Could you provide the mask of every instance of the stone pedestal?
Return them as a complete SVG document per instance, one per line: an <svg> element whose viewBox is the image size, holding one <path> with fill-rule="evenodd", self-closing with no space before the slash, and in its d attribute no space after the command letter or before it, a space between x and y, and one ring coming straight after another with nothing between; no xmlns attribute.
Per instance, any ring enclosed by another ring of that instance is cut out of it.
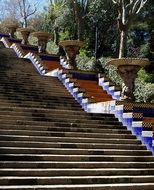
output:
<svg viewBox="0 0 154 190"><path fill-rule="evenodd" d="M141 69L140 68L145 66L149 64L149 61L147 59L129 58L124 58L120 59L114 59L109 61L108 64L111 64L117 66L117 71L120 76L121 77L123 81L122 88L121 100L129 101L133 101L135 100L134 93L134 83L137 76L137 72Z"/></svg>
<svg viewBox="0 0 154 190"><path fill-rule="evenodd" d="M28 28L18 28L17 31L21 33L22 37L23 38L21 43L25 45L29 44L28 43L28 38L30 34L33 30Z"/></svg>
<svg viewBox="0 0 154 190"><path fill-rule="evenodd" d="M5 26L8 30L10 37L13 38L15 37L14 34L15 33L17 28L18 28L18 25L16 24L6 24Z"/></svg>
<svg viewBox="0 0 154 190"><path fill-rule="evenodd" d="M47 43L49 39L50 37L51 39L51 34L50 34L46 32L35 32L31 34L38 39L38 52L40 53L44 53L45 55L46 51Z"/></svg>
<svg viewBox="0 0 154 190"><path fill-rule="evenodd" d="M79 49L84 46L84 43L82 41L74 40L65 40L67 41L62 41L58 44L63 47L65 51L67 59L67 61L72 67L72 69L77 69L76 60L75 61L76 57L76 56L79 52Z"/></svg>

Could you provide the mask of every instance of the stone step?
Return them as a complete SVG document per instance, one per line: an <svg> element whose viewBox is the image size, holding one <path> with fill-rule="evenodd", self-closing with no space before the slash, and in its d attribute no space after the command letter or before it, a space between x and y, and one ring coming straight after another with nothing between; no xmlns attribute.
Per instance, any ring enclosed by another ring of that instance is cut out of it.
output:
<svg viewBox="0 0 154 190"><path fill-rule="evenodd" d="M102 115L102 116L93 115L87 114L82 114L78 115L78 113L74 112L73 115L70 111L70 113L64 112L56 112L55 114L55 110L54 110L50 112L44 113L41 111L32 111L30 110L26 112L23 110L24 111L19 111L15 109L12 111L13 110L8 110L8 111L0 109L0 117L5 117L3 116L10 117L14 117L16 116L21 117L25 116L26 117L49 117L56 118L54 117L58 118L56 117L65 118L79 118L93 120L107 120L105 121L109 120L112 121L110 120L118 121L118 119L111 116L112 117L108 116L108 117Z"/></svg>
<svg viewBox="0 0 154 190"><path fill-rule="evenodd" d="M48 92L52 92L52 89L57 90L57 94L59 92L66 92L64 93L69 94L68 90L67 92L66 90L62 83L58 82L60 83L54 82L46 82L48 81L43 82L44 80L43 78L41 83L41 79L38 79L38 80L34 78L31 79L32 81L30 85L29 82L30 79L22 78L17 78L17 76L16 75L15 79L10 78L9 80L9 77L7 82L4 81L6 80L4 79L1 80L6 83L1 84L3 83L0 83L0 90L3 91L5 90L3 89L8 89L9 87L11 91L17 89L18 89L19 92L23 92L27 93L26 90L31 89L33 93L34 92L39 92L36 90L43 90L44 88L46 89L45 93ZM18 86L15 86L15 84L18 84ZM56 91L53 92L56 93ZM34 87L35 85L35 89ZM9 91L8 92L9 94Z"/></svg>
<svg viewBox="0 0 154 190"><path fill-rule="evenodd" d="M2 107L11 106L12 108L12 106L14 107L15 106L19 107L20 106L21 108L24 107L30 108L28 107L34 108L34 107L38 109L38 108L57 109L66 109L76 111L74 110L81 111L81 107L78 105L75 106L74 104L70 105L69 103L65 104L66 103L60 104L54 103L44 104L42 100L42 102L37 102L39 103L35 102L25 101L20 102L22 101L11 102L13 101L8 102L4 102L2 99L2 104L1 102Z"/></svg>
<svg viewBox="0 0 154 190"><path fill-rule="evenodd" d="M111 161L105 162L98 162L100 161L94 162L79 162L75 161L77 162L55 161L0 161L0 168L137 168L154 168L154 162L109 162Z"/></svg>
<svg viewBox="0 0 154 190"><path fill-rule="evenodd" d="M136 175L132 176L130 175L126 175L120 176L122 175L119 175L115 176L73 176L46 177L42 177L36 176L32 177L19 177L13 176L1 177L0 180L0 185L4 186L5 185L28 185L32 185L30 184L37 185L64 185L68 184L69 185L74 184L72 185L83 184L108 184L113 183L111 184L120 183L120 184L127 183L140 183L141 180L143 184L144 183L152 183L154 180L154 175L149 176L151 175L146 176L142 175L140 176Z"/></svg>
<svg viewBox="0 0 154 190"><path fill-rule="evenodd" d="M53 93L57 94L61 92L64 92L65 94L69 94L69 93L61 83L57 84L57 83L55 84L51 82L52 83L46 84L42 83L43 81L42 82L38 80L39 81L35 81L35 79L31 79L32 81L30 85L29 82L31 82L27 79L20 78L18 79L16 76L16 81L12 82L9 82L13 79L9 78L6 84L5 79L2 79L3 85L1 82L0 84L0 88L1 92L8 93L8 94L13 91L17 91L23 93L25 93L24 92L28 94L28 92L26 91L31 90L34 94L34 92L38 93L39 89L41 94L44 92L40 91L46 89L46 91L44 93L50 92L51 93L53 89ZM10 89L10 91L6 92L7 91L3 91L7 89ZM16 85L17 83L17 87ZM35 89L34 87L35 85ZM27 80L27 83L26 81Z"/></svg>
<svg viewBox="0 0 154 190"><path fill-rule="evenodd" d="M11 60L14 59L18 58L17 57L17 56L13 49L12 48L8 48L6 49L2 44L0 49L2 49L0 51L2 55L0 56L3 56L7 58L11 58ZM4 61L6 62L9 60ZM1 43L2 43L2 42L1 41ZM19 58L18 59L19 61Z"/></svg>
<svg viewBox="0 0 154 190"><path fill-rule="evenodd" d="M25 124L23 120L22 122L14 123L8 122L10 123L1 123L0 127L8 126L6 127L8 128L10 126L14 127L12 128L17 127L19 130L22 126L22 129L26 129L32 126L33 127L43 127L43 128L48 130L51 131L49 130L57 131L57 127L58 129L58 131L62 131L63 127L65 131L65 128L79 128L79 130L81 130L87 128L92 129L90 130L105 129L117 129L122 130L127 128L119 124L118 126L118 124L114 125L108 124L94 124L88 123L90 124L84 123L75 123L59 122L50 122L50 125L43 125L42 123L38 122L39 123L35 125L34 121L33 124L33 126L31 123L27 123Z"/></svg>
<svg viewBox="0 0 154 190"><path fill-rule="evenodd" d="M7 99L12 99L19 98L21 99L25 97L25 98L30 99L30 98L41 99L42 97L47 99L52 100L52 99L59 100L63 99L76 102L75 99L72 98L69 92L68 92L64 89L61 87L54 88L50 88L50 89L43 92L45 89L45 87L39 88L41 87L36 88L36 90L32 89L35 87L27 88L23 88L22 86L17 88L18 87L11 88L7 86L7 87L4 88L0 87L0 92L1 94L0 99L6 98ZM61 88L61 90L57 90L60 88ZM5 91L8 90L10 91Z"/></svg>
<svg viewBox="0 0 154 190"><path fill-rule="evenodd" d="M66 90L62 88L62 86L57 87L53 88L54 87L47 89L43 94L43 92L45 89L44 85L41 89L40 87L35 89L34 89L33 85L30 89L30 87L27 88L23 87L27 84L23 84L20 88L18 85L18 89L14 84L15 87L13 88L8 85L5 87L0 87L0 93L4 95L1 95L1 98L5 96L12 97L12 98L16 96L12 93L17 93L21 96L22 95L26 97L26 96L31 97L36 97L37 94L39 97L44 94L45 96L45 93L48 97L50 94L51 98L52 96L57 97L61 97L61 98L65 97L69 98L73 100L73 98L71 98L70 94ZM37 93L40 92L40 94Z"/></svg>
<svg viewBox="0 0 154 190"><path fill-rule="evenodd" d="M58 94L53 94L55 93L51 94L53 95L47 94L48 95L42 94L37 95L38 91L37 93L33 93L36 95L29 95L33 92L30 91L28 97L23 91L23 94L12 91L9 95L8 93L4 94L3 92L0 93L3 93L3 97L0 98L0 100L9 101L9 100L12 101L31 101L40 102L44 101L44 103L52 101L52 102L55 101L58 103L59 102L64 102L69 101L69 104L74 103L74 105L79 105L74 99L70 98L70 95L68 94L64 94L63 92Z"/></svg>
<svg viewBox="0 0 154 190"><path fill-rule="evenodd" d="M31 92L31 90L30 89L27 96L24 91L22 92L17 92L12 90L8 93L4 93L2 90L0 93L1 93L4 95L0 97L0 100L4 100L8 101L9 100L16 101L14 100L19 101L38 101L42 102L42 99L44 102L53 101L62 102L62 101L66 103L66 101L68 101L67 103L73 103L79 105L77 101L76 100L71 98L70 95L71 94L67 94L62 91L58 93L53 93L49 91L44 94L40 92L40 94L38 94L39 90L36 92ZM43 88L42 91L44 90ZM8 90L7 88L6 90Z"/></svg>
<svg viewBox="0 0 154 190"><path fill-rule="evenodd" d="M68 161L75 162L79 162L92 161L92 162L96 161L107 162L107 161L111 162L154 162L154 157L152 156L143 156L121 155L66 155L42 154L0 154L0 160L3 161L43 161L63 161L70 162Z"/></svg>
<svg viewBox="0 0 154 190"><path fill-rule="evenodd" d="M43 101L41 102L35 102L19 101L15 102L9 101L6 102L2 100L1 103L2 101L1 105L2 103L2 107L6 107L7 105L9 108L9 104L12 107L16 107L16 106L21 108L22 109L24 107L31 108L42 109L40 108L50 109L54 109L59 111L59 109L65 110L66 108L69 111L82 111L82 108L80 106L71 104L66 104L65 106L65 103L53 103L55 102L51 103L53 102L47 103L43 103Z"/></svg>
<svg viewBox="0 0 154 190"><path fill-rule="evenodd" d="M26 117L22 116L18 117L19 116L6 117L0 116L0 123L3 124L3 123L7 124L11 123L12 124L20 124L27 125L25 124L34 125L38 125L38 123L45 126L50 126L57 122L60 123L73 123L82 124L80 123L93 124L108 125L112 125L114 126L119 125L123 125L120 122L112 120L108 121L110 120L104 121L106 120L92 120L77 118L76 119L70 118L55 118L49 117L51 118L41 117Z"/></svg>
<svg viewBox="0 0 154 190"><path fill-rule="evenodd" d="M50 132L48 131L67 132L79 132L96 133L107 133L114 134L112 133L117 134L131 134L131 131L126 130L125 128L123 129L117 129L113 127L113 129L108 128L108 126L104 126L99 129L100 128L91 128L83 127L85 128L77 127L59 127L49 126L51 127L45 126L41 126L43 125L37 126L39 125L35 126L30 126L32 125L26 126L28 125L20 127L20 125L15 125L9 124L11 125L4 125L6 124L2 125L1 123L0 129L2 130L6 129L4 130L20 130L41 131L41 132L45 131Z"/></svg>
<svg viewBox="0 0 154 190"><path fill-rule="evenodd" d="M63 113L70 115L70 114L75 115L93 116L96 117L94 116L103 117L101 116L108 118L108 117L112 117L113 120L114 116L111 114L92 114L84 112L82 109L78 110L70 110L65 107L66 108L61 109L55 108L57 109L53 108L46 108L40 107L40 108L33 106L35 107L28 107L24 106L20 107L19 105L12 106L12 105L7 106L1 105L0 108L0 112L4 112L9 113L9 112L13 113L12 112L16 114L17 113L18 115L18 112L22 112L26 114L30 112L31 113L39 113L46 114L50 113L53 114L51 113L58 114L65 114Z"/></svg>
<svg viewBox="0 0 154 190"><path fill-rule="evenodd" d="M75 115L81 115L85 117L96 118L102 119L103 118L108 119L108 118L112 119L117 120L113 114L97 113L87 113L82 110L83 109L74 111L72 110L67 110L67 108L63 109L55 109L39 108L31 107L33 108L29 107L30 108L26 107L22 107L22 108L18 106L19 107L15 106L16 107L11 106L7 107L8 106L4 107L6 106L0 106L0 114L4 113L4 114L8 113L8 114L10 113L16 115L20 115L20 113L25 114L25 115L30 113L39 114L52 114L50 115L55 114L56 116L56 114L60 115L58 114Z"/></svg>
<svg viewBox="0 0 154 190"><path fill-rule="evenodd" d="M47 137L41 136L36 136L16 135L0 135L0 140L3 141L33 141L50 142L63 142L80 143L109 143L126 144L141 144L141 142L139 140L135 139L116 139L105 137L107 138L88 138L80 137L76 138L72 137L51 137L45 136Z"/></svg>
<svg viewBox="0 0 154 190"><path fill-rule="evenodd" d="M145 146L141 144L142 145L136 144L138 145L132 144L124 144L106 143L75 143L63 142L59 142L53 143L55 142L50 142L32 141L14 141L8 140L10 141L0 141L0 145L6 147L4 146L15 147L25 147L42 148L65 148L88 149L113 149L130 150L147 150Z"/></svg>
<svg viewBox="0 0 154 190"><path fill-rule="evenodd" d="M59 79L55 77L51 77L51 78L44 76L43 77L34 72L35 71L29 72L29 67L28 69L26 68L25 74L23 71L22 75L19 75L19 71L14 71L11 69L12 70L7 70L7 71L6 73L6 69L5 67L2 73L0 70L0 74L3 75L5 71L6 76L7 74L8 79L5 83L1 83L2 86L6 84L12 84L16 82L16 78L17 80L22 79L24 79L20 82L24 82L29 85L32 85L32 83L28 83L29 78L30 79L35 79L31 82L33 82L37 84L38 81L41 84L46 84L44 85L53 84L53 86L63 86L64 89L64 87L61 81L59 81Z"/></svg>
<svg viewBox="0 0 154 190"><path fill-rule="evenodd" d="M56 137L77 137L94 138L99 138L118 139L136 139L136 137L131 134L126 134L106 133L94 133L78 132L64 132L58 131L60 132L54 131L38 131L34 130L36 131L17 129L19 130L0 130L0 135L15 135L32 136L40 136L49 137L47 136Z"/></svg>
<svg viewBox="0 0 154 190"><path fill-rule="evenodd" d="M144 156L153 154L150 152L152 151L144 150L130 150L112 149L91 149L67 148L45 148L23 147L4 147L0 146L1 152L1 154L48 154L67 155L71 155L75 154L80 155L127 155L142 155Z"/></svg>
<svg viewBox="0 0 154 190"><path fill-rule="evenodd" d="M3 186L1 188L1 190L142 190L140 189L147 190L153 190L154 188L154 183L124 183L122 184L116 183L114 184L90 184L86 185L82 184L75 185L71 184L73 185L25 185L15 186L17 185Z"/></svg>
<svg viewBox="0 0 154 190"><path fill-rule="evenodd" d="M0 83L0 87L3 89L4 88L8 88L9 86L12 90L13 89L15 88L15 84L18 83L19 86L16 86L16 89L18 89L22 91L22 90L26 88L29 89L29 88L35 91L36 91L37 88L41 88L39 89L46 87L46 86L50 86L50 89L46 89L49 90L53 88L58 89L58 91L65 89L64 85L57 79L56 81L49 81L51 80L47 81L47 79L44 83L44 77L41 79L40 77L38 78L34 76L29 77L25 76L24 75L20 76L18 74L14 76L14 77L13 79L13 75L11 72L10 77L7 73L8 80L4 83ZM29 79L32 79L32 83L29 83ZM35 85L36 89L35 89L33 85ZM59 87L62 87L60 90Z"/></svg>
<svg viewBox="0 0 154 190"><path fill-rule="evenodd" d="M51 98L45 97L41 97L41 96L38 98L34 96L28 97L24 95L21 97L19 96L21 95L17 95L16 97L11 96L9 97L5 96L2 100L1 98L0 100L5 101L15 101L13 102L22 101L28 101L32 102L30 101L38 102L42 102L42 100L44 104L51 102L56 102L57 104L59 103L63 103L67 101L69 101L69 105L75 104L74 105L74 106L79 105L76 101L72 99L68 99L60 97L56 98L58 97L49 97Z"/></svg>
<svg viewBox="0 0 154 190"><path fill-rule="evenodd" d="M13 68L12 65L8 65L9 67L9 69L4 66L3 66L1 71L0 72L1 75L3 75L5 71L6 76L7 74L8 79L13 79L11 80L7 80L6 83L14 83L16 80L15 79L19 80L18 79L20 78L24 80L25 79L26 79L25 82L26 82L30 79L34 79L33 83L34 82L37 81L37 82L39 81L42 85L42 83L46 84L53 83L54 85L58 85L63 83L56 77L40 76L34 68L30 66L29 68L27 67L28 68L24 67L23 69L23 63L20 67L20 64L16 64L18 65L13 65ZM22 74L21 76L19 73L19 71L22 71ZM23 71L24 69L25 71L24 73ZM42 80L44 81L46 82L42 82ZM31 85L31 83L28 84ZM30 70L31 68L31 72ZM3 86L3 83L2 84Z"/></svg>
<svg viewBox="0 0 154 190"><path fill-rule="evenodd" d="M0 116L1 118L6 117L10 117L8 118L13 117L13 118L18 117L20 118L25 117L31 117L38 118L36 117L40 118L47 117L51 118L49 117L56 118L78 118L91 120L100 121L98 120L112 121L110 120L114 121L118 121L118 119L111 116L111 118L108 114L108 116L98 116L87 114L85 114L81 115L83 114L78 115L78 113L74 112L73 115L70 111L70 113L60 112L62 113L57 112L55 113L53 109L53 114L50 110L50 112L43 113L42 111L34 111L28 110L30 111L26 112L24 110L19 112L19 111L15 109L12 111L11 109L10 111L2 110L0 108Z"/></svg>
<svg viewBox="0 0 154 190"><path fill-rule="evenodd" d="M54 102L44 103L42 100L42 102L26 101L7 101L7 102L3 100L1 100L2 104L1 102L2 106L8 106L9 108L9 105L14 106L27 107L25 106L33 108L32 107L40 108L57 109L58 109L62 108L60 109L66 109L76 111L74 110L80 111L81 109L82 108L78 105L71 104L67 103L68 104L62 103L58 103Z"/></svg>
<svg viewBox="0 0 154 190"><path fill-rule="evenodd" d="M11 72L10 77L7 73L7 81L5 81L5 78L2 78L2 82L4 83L0 83L0 88L1 90L5 89L9 87L11 89L17 89L22 92L25 89L30 89L34 91L37 91L37 89L43 89L45 88L46 90L51 92L51 89L57 89L58 92L66 90L63 84L59 81L58 80L56 81L45 80L45 78L36 78L35 76L31 76L27 78L26 76L21 76L17 75L13 77ZM18 84L18 86L15 86L15 84ZM68 93L68 91L65 91L65 93ZM30 81L31 79L31 83L29 83ZM36 86L35 87L35 88L32 87ZM5 73L1 74L2 75Z"/></svg>
<svg viewBox="0 0 154 190"><path fill-rule="evenodd" d="M0 176L38 176L42 177L49 176L87 176L113 176L111 175L117 176L122 175L120 176L127 175L136 175L138 176L143 175L141 176L148 175L154 175L154 168L147 168L149 169L143 168L139 169L129 168L123 168L125 169L117 168L105 168L89 169L71 168L66 169L61 168L57 169L40 168L42 169L32 168L28 169L16 168L0 168Z"/></svg>
<svg viewBox="0 0 154 190"><path fill-rule="evenodd" d="M7 76L9 80L6 81L6 83L14 83L16 80L15 79L19 80L18 79L20 78L24 80L25 79L26 79L25 82L26 82L30 79L35 79L31 82L40 82L42 85L42 83L47 84L51 83L55 85L58 85L63 83L56 77L50 77L52 78L45 76L41 76L36 72L35 71L33 67L25 68L27 67L20 67L19 63L18 65L13 65L13 68L12 65L8 65L8 67L7 69L4 65L2 68L2 71L0 71L1 76L2 75L5 73ZM21 76L19 73L19 71L22 71L22 74ZM24 69L25 71L24 73L23 71ZM44 81L46 82L42 82L42 80ZM0 84L3 85L3 84L4 83ZM31 85L31 83L28 84ZM16 68L15 67L19 67L17 68ZM16 69L14 70L14 68ZM30 70L31 68L31 72ZM13 80L10 80L11 79Z"/></svg>

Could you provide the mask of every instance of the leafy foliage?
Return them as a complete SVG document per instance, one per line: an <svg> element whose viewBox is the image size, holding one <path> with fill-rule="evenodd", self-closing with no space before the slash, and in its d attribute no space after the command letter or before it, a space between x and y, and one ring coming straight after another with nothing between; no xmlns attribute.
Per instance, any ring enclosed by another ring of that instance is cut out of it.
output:
<svg viewBox="0 0 154 190"><path fill-rule="evenodd" d="M138 73L138 77L143 81L149 83L150 83L154 82L154 80L153 75L148 73L145 69L141 69Z"/></svg>
<svg viewBox="0 0 154 190"><path fill-rule="evenodd" d="M102 64L102 66L104 69L105 73L115 84L120 85L122 84L122 81L120 77L117 72L117 68L115 66L111 65L108 64L108 61L112 58L108 58L102 57L100 60Z"/></svg>
<svg viewBox="0 0 154 190"><path fill-rule="evenodd" d="M148 83L145 82L138 78L136 81L135 86L135 90L134 94L136 98L136 101L141 102L146 102L149 97L154 93L154 84Z"/></svg>
<svg viewBox="0 0 154 190"><path fill-rule="evenodd" d="M93 67L94 57L92 58L89 57L84 54L80 55L77 55L76 60L77 64L77 68L80 70L91 71L93 71Z"/></svg>
<svg viewBox="0 0 154 190"><path fill-rule="evenodd" d="M86 18L87 19L87 23L86 28L87 28L86 32L87 40L89 45L89 49L95 53L97 54L96 57L107 56L112 56L116 55L117 51L116 47L117 37L116 22L115 22L117 14L116 16L116 14L114 6L113 7L111 1L101 0L95 0L97 1L92 1L89 6L89 11Z"/></svg>

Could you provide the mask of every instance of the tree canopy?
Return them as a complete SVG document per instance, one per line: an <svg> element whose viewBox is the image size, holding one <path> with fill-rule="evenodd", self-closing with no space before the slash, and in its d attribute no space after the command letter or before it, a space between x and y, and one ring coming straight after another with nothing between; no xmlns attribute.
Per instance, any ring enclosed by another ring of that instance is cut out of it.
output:
<svg viewBox="0 0 154 190"><path fill-rule="evenodd" d="M31 27L37 30L42 30L54 33L54 41L57 45L60 40L69 39L77 39L84 40L87 44L84 52L89 56L95 56L96 59L102 56L109 57L119 57L128 56L132 57L136 56L141 57L149 57L153 62L154 56L154 48L153 44L154 32L154 19L153 15L154 7L154 0L80 0L49 0L46 8L41 12L39 12L38 3L40 1L18 0L5 0L1 0L3 8L0 19L2 23L6 18L19 21L22 25Z"/></svg>

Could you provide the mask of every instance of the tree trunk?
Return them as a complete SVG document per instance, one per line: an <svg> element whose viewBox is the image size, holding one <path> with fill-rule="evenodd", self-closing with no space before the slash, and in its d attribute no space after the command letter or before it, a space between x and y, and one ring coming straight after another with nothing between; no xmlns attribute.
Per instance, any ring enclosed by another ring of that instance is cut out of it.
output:
<svg viewBox="0 0 154 190"><path fill-rule="evenodd" d="M82 19L78 18L78 23L77 24L78 28L77 26L78 39L82 41L83 39L83 34L82 36L83 32L83 26Z"/></svg>
<svg viewBox="0 0 154 190"><path fill-rule="evenodd" d="M80 8L77 1L75 0L73 1L74 11L75 19L77 28L76 31L77 29L77 34L78 40L82 40L83 38L82 39L83 34L82 36L83 32L83 23L82 16L80 10Z"/></svg>
<svg viewBox="0 0 154 190"><path fill-rule="evenodd" d="M28 24L27 23L27 19L28 18L24 17L24 21L23 26L25 28L27 28Z"/></svg>
<svg viewBox="0 0 154 190"><path fill-rule="evenodd" d="M54 41L57 46L59 42L59 32L58 27L55 27L54 32Z"/></svg>
<svg viewBox="0 0 154 190"><path fill-rule="evenodd" d="M97 61L97 57L98 43L98 27L96 25L95 34L95 58Z"/></svg>
<svg viewBox="0 0 154 190"><path fill-rule="evenodd" d="M120 45L119 54L119 58L126 57L127 55L127 31L125 30L121 30L120 33Z"/></svg>

